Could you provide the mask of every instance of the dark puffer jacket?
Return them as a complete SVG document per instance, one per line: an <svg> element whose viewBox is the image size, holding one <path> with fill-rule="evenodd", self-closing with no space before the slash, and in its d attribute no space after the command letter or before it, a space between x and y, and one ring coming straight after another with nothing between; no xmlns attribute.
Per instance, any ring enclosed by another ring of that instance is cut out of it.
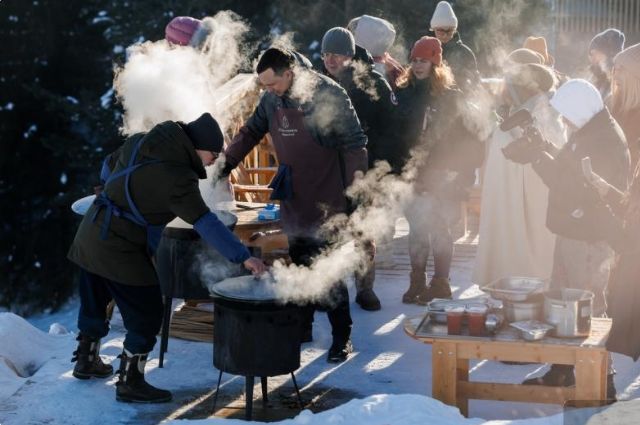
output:
<svg viewBox="0 0 640 425"><path fill-rule="evenodd" d="M472 50L461 41L460 36L457 31L453 39L443 45L443 58L451 68L455 78L456 84L465 92L475 87L479 82L479 75L476 58Z"/></svg>
<svg viewBox="0 0 640 425"><path fill-rule="evenodd" d="M617 223L611 221L612 214L608 206L601 202L598 194L592 186L586 182L581 169L581 159L590 156L593 171L621 191L626 192L628 185L630 164L629 153L623 132L605 107L582 127L571 135L554 160L547 157L532 165L549 188L549 200L547 218L547 227L554 233L572 239L593 242L606 240L611 228L616 227Z"/></svg>
<svg viewBox="0 0 640 425"><path fill-rule="evenodd" d="M412 149L418 152L428 150L428 157L417 165L416 188L420 190L433 191L454 198L460 199L466 196L465 189L472 185L475 179L475 169L482 164L485 148L469 124L474 120L475 111L471 109L458 89L449 89L439 95L432 95L429 80L414 80L407 86L398 90L398 128L404 129L401 146L403 159L407 160ZM455 179L445 184L449 171L457 173Z"/></svg>
<svg viewBox="0 0 640 425"><path fill-rule="evenodd" d="M350 98L361 124L362 128L368 139L367 147L369 168L373 167L376 161L388 161L394 169L398 169L398 162L396 156L396 145L393 119L397 102L389 84L382 75L372 69L370 62L356 61L356 63L345 68L343 72L336 77L331 75L325 70L325 74L340 84L345 90Z"/></svg>
<svg viewBox="0 0 640 425"><path fill-rule="evenodd" d="M163 161L141 167L131 175L130 184L131 195L137 207L150 225L164 225L178 216L191 225L209 211L200 194L198 180L206 177L205 169L190 140L179 124L169 121L155 126L150 132L129 137L121 147L111 155L113 173L126 167L131 153L140 138L144 138L138 156L138 162L155 159ZM101 209L94 223L93 218L97 207L92 205L82 220L68 255L70 260L89 271L119 283L144 286L157 284L156 273L147 249L147 233L145 228L123 218L112 216L107 239L103 240L100 234L105 215L105 208ZM115 204L123 208L128 205L124 189L123 177L105 187L106 194Z"/></svg>

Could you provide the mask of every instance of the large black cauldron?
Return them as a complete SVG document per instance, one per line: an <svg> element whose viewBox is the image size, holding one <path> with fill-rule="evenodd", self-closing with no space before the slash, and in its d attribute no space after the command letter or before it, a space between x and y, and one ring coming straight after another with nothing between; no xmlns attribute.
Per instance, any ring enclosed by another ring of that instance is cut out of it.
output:
<svg viewBox="0 0 640 425"><path fill-rule="evenodd" d="M225 258L216 250L207 244L191 226L177 218L164 229L158 248L155 254L156 268L164 300L164 308L160 350L159 367L163 367L164 354L168 347L168 336L173 298L192 299L208 299L210 295L203 280L203 266L206 271L206 277L208 281L219 281L232 276L237 276L248 273L242 265L232 263ZM237 222L237 216L225 211L216 211L216 214L232 232Z"/></svg>
<svg viewBox="0 0 640 425"><path fill-rule="evenodd" d="M300 367L300 351L302 328L302 308L293 304L281 304L277 300L265 298L250 298L245 294L234 294L227 290L217 290L215 284L210 287L214 300L214 365L220 372L218 383L219 388L222 372L246 376L246 419L251 420L254 377L261 377L262 385L263 404L267 404L267 377L287 374L291 374L301 408L300 396L293 372ZM235 278L235 280L244 280L250 285L260 285L261 281L251 282L252 276Z"/></svg>

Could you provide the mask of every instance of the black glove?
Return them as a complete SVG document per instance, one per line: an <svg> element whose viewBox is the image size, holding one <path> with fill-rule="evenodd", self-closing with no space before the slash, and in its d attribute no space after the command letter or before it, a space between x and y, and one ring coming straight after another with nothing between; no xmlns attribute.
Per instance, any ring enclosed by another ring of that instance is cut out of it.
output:
<svg viewBox="0 0 640 425"><path fill-rule="evenodd" d="M537 144L531 142L529 138L525 137L522 137L515 140L501 150L507 159L520 164L527 164L533 162L540 157L542 150Z"/></svg>
<svg viewBox="0 0 640 425"><path fill-rule="evenodd" d="M225 164L221 172L220 176L221 178L225 178L229 176L231 172L235 167L236 166L234 166L228 162L225 162Z"/></svg>

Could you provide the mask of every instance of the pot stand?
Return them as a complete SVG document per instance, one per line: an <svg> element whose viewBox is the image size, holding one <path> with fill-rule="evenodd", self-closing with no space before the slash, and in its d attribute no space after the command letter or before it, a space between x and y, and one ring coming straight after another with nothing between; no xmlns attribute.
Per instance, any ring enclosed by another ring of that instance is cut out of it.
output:
<svg viewBox="0 0 640 425"><path fill-rule="evenodd" d="M248 421L252 421L253 400L254 376L245 376L245 397L246 401L245 406L245 419ZM268 377L260 377L261 381L262 400L263 408L266 409L268 402ZM295 389L300 410L303 410L303 403L294 373L291 372L292 381ZM223 371L219 371L219 376L215 393L213 407L212 413L215 414L217 402Z"/></svg>

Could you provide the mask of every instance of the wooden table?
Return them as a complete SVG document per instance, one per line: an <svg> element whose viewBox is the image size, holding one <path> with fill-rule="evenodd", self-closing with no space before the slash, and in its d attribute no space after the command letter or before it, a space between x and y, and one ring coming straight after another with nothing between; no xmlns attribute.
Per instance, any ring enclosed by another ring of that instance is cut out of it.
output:
<svg viewBox="0 0 640 425"><path fill-rule="evenodd" d="M234 228L234 234L245 244L247 244L252 234L256 232L280 229L281 227L279 219L271 220L258 220L258 211L267 205L263 203L236 202L236 208L231 211L237 218L237 222ZM192 226L178 217L171 222L166 226L169 228L186 229L184 231L191 232L196 236L197 234Z"/></svg>
<svg viewBox="0 0 640 425"><path fill-rule="evenodd" d="M234 229L234 232L243 243L247 243L252 234L256 232L281 229L280 219L272 220L258 220L258 211L266 206L266 204L260 203L236 202L236 209L232 212L237 216L238 221Z"/></svg>
<svg viewBox="0 0 640 425"><path fill-rule="evenodd" d="M592 331L588 338L566 339L547 337L540 341L530 342L522 340L515 329L507 326L496 335L491 337L449 336L445 325L430 322L416 330L424 316L405 319L404 326L405 332L414 339L432 345L432 396L447 404L458 407L463 415L468 416L468 399L474 399L562 404L569 400L594 401L606 399L606 382L608 354L604 346L611 327L611 319L599 318L592 319ZM511 361L575 365L576 387L558 387L469 381L469 359L483 359L501 361Z"/></svg>

